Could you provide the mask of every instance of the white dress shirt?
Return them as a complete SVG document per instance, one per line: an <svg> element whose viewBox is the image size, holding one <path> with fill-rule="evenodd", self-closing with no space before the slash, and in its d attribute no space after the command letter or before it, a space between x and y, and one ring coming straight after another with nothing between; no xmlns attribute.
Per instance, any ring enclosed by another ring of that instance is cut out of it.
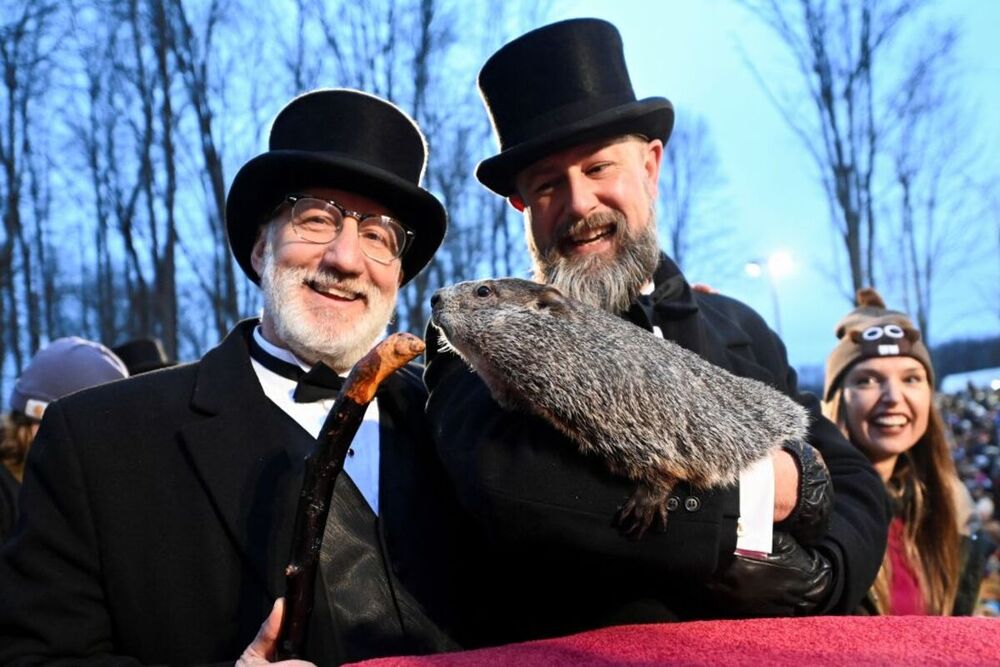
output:
<svg viewBox="0 0 1000 667"><path fill-rule="evenodd" d="M380 454L379 445L379 418L377 398L369 404L360 427L353 440L344 464L343 474L347 474L358 488L374 512L378 515L379 469ZM314 438L318 437L324 422L334 403L334 398L298 403L292 398L297 383L267 368L251 357L252 366L266 396L295 421ZM253 332L254 340L265 352L278 359L295 365L307 371L311 368L289 351L278 347L265 340L258 325Z"/></svg>

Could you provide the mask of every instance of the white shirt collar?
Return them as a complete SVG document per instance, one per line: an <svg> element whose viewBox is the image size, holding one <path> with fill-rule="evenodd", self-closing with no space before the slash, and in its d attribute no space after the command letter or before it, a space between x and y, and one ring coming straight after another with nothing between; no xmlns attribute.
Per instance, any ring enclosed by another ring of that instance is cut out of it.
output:
<svg viewBox="0 0 1000 667"><path fill-rule="evenodd" d="M275 346L264 338L261 332L261 325L258 324L253 331L254 339L263 350L272 356L283 361L297 365L307 372L312 367L301 360L289 350Z"/></svg>

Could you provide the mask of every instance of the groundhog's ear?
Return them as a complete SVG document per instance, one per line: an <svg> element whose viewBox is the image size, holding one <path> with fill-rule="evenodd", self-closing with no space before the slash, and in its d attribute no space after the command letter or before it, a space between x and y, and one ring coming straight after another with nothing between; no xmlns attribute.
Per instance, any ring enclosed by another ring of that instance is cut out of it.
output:
<svg viewBox="0 0 1000 667"><path fill-rule="evenodd" d="M552 310L557 312L565 309L568 304L565 296L556 288L550 286L546 286L538 292L536 302L539 309L545 309Z"/></svg>

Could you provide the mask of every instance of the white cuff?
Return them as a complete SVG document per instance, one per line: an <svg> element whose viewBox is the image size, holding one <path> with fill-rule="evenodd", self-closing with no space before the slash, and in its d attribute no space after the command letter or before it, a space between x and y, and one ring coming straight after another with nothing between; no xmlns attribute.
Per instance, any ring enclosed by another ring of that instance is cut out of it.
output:
<svg viewBox="0 0 1000 667"><path fill-rule="evenodd" d="M745 551L769 554L772 548L775 485L773 464L770 455L752 464L740 473L740 516L737 523L737 552Z"/></svg>

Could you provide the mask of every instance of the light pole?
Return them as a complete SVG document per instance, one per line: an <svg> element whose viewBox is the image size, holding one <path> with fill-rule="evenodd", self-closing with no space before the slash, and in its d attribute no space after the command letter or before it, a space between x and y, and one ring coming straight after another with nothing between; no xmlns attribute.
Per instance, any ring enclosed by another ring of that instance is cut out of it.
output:
<svg viewBox="0 0 1000 667"><path fill-rule="evenodd" d="M774 311L775 330L779 337L783 337L781 324L779 302L777 290L777 279L788 275L793 270L793 263L791 255L786 251L775 251L766 260L756 259L748 261L745 266L745 273L752 278L758 278L766 273L767 281Z"/></svg>

